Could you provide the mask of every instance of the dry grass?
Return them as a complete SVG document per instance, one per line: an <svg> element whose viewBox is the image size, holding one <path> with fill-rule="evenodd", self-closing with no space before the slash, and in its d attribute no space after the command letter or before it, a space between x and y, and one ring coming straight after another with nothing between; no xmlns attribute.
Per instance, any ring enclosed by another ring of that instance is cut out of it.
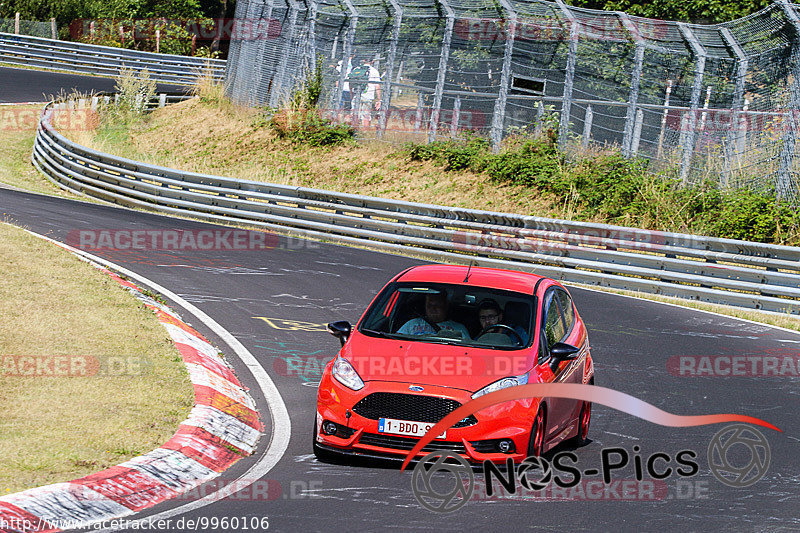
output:
<svg viewBox="0 0 800 533"><path fill-rule="evenodd" d="M193 403L193 394L186 370L174 345L151 311L147 310L106 275L68 253L7 224L0 224L0 298L3 302L0 353L4 364L0 371L0 403L4 408L0 420L0 495L48 483L67 481L105 468L160 446L173 434ZM91 356L102 362L113 375L25 377L8 375L9 356L65 356Z"/></svg>
<svg viewBox="0 0 800 533"><path fill-rule="evenodd" d="M465 172L444 172L432 163L410 162L384 143L371 141L348 146L315 148L296 145L277 139L257 111L226 105L210 105L195 99L155 111L145 122L132 127L129 135L119 130L105 129L96 136L89 132L67 132L73 140L100 150L178 169L247 179L384 197L401 200L438 203L452 206L548 216L554 216L560 211L557 205L524 187L489 183L485 177Z"/></svg>

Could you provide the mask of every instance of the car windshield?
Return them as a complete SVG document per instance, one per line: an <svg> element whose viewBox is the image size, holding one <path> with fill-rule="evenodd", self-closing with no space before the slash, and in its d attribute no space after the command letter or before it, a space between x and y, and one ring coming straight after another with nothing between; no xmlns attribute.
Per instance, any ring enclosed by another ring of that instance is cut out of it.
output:
<svg viewBox="0 0 800 533"><path fill-rule="evenodd" d="M473 286L410 282L396 282L386 287L366 313L358 329L365 335L427 342L481 347L495 349L519 349L530 345L532 313L535 308L533 296L515 292Z"/></svg>

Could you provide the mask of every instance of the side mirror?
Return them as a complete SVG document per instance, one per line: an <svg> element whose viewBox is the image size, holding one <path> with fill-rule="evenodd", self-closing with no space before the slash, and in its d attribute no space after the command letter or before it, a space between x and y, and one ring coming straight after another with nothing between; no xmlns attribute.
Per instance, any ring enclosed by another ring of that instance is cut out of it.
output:
<svg viewBox="0 0 800 533"><path fill-rule="evenodd" d="M347 321L335 321L337 322L328 323L326 327L327 331L339 339L342 346L343 346L350 335L352 328L351 324Z"/></svg>
<svg viewBox="0 0 800 533"><path fill-rule="evenodd" d="M562 361L577 359L580 349L566 343L558 342L553 345L550 350L551 362L551 367L554 371Z"/></svg>

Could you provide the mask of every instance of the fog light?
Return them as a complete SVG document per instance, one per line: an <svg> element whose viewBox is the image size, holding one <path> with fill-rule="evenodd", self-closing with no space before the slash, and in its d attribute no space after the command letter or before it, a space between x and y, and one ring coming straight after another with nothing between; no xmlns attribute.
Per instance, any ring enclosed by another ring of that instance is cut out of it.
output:
<svg viewBox="0 0 800 533"><path fill-rule="evenodd" d="M336 423L330 421L326 421L325 423L324 421L322 428L323 432L327 435L334 435L337 431L337 424L334 424Z"/></svg>
<svg viewBox="0 0 800 533"><path fill-rule="evenodd" d="M497 445L500 452L503 453L512 453L515 451L515 447L513 441L509 439L505 439L499 441Z"/></svg>

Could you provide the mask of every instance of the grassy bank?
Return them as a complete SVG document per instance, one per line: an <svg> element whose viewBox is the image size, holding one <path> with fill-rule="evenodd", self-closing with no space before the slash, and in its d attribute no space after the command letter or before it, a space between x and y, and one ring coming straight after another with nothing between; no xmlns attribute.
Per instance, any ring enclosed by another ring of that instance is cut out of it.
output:
<svg viewBox="0 0 800 533"><path fill-rule="evenodd" d="M106 275L55 246L7 224L0 224L0 301L4 301L0 331L0 404L4 405L0 421L0 495L45 484L73 479L109 467L161 445L172 435L193 404L193 394L186 370L174 345L154 315Z"/></svg>
<svg viewBox="0 0 800 533"><path fill-rule="evenodd" d="M287 134L287 118L271 119L257 110L239 108L219 98L201 98L160 109L144 119L132 121L107 121L96 130L67 132L73 139L96 149L183 170L444 205L613 224L790 245L800 245L800 214L788 205L775 201L772 195L743 190L721 191L711 182L680 188L675 180L648 173L645 161L624 159L613 149L570 150L569 155L556 147L554 135L546 133L536 138L510 138L500 154L492 154L487 141L474 136L463 140L401 146L376 141L348 142L346 136L334 130L310 135L302 134L320 127L317 121L296 135ZM345 139L336 145L316 146L320 138Z"/></svg>

